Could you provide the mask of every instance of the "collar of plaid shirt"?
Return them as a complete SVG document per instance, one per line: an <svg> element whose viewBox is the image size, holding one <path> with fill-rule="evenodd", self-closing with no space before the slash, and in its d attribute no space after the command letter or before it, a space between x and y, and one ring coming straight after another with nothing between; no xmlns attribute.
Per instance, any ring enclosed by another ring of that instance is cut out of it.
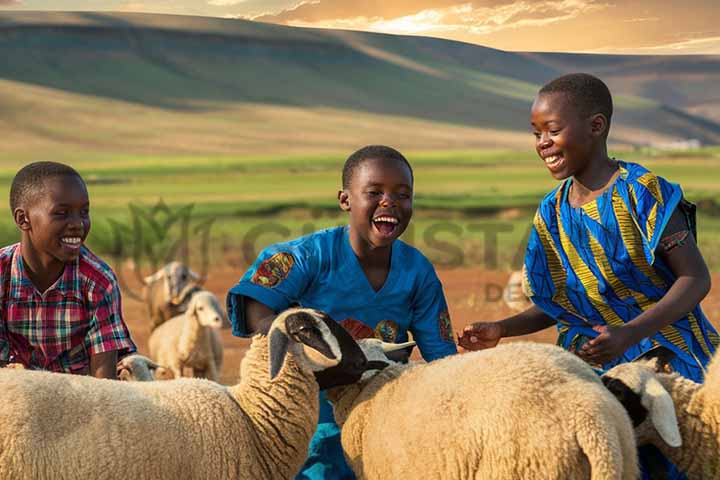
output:
<svg viewBox="0 0 720 480"><path fill-rule="evenodd" d="M54 290L66 297L72 296L77 297L80 290L79 265L79 257L71 263L67 263L60 277L44 292L40 292L32 282L26 273L21 250L21 244L18 244L13 254L10 278L10 291L21 291L25 289L31 289L33 293L43 297Z"/></svg>
<svg viewBox="0 0 720 480"><path fill-rule="evenodd" d="M43 300L56 293L66 299L72 298L82 301L80 292L79 257L74 262L66 264L62 274L45 292L39 292L26 273L22 255L21 244L17 243L12 254L10 275L4 279L5 295L11 295L21 298L38 298ZM32 347L26 338L12 334L7 324L7 315L3 315L3 325L10 350L9 363L18 362L30 366L36 362L34 358L37 347ZM56 357L59 352L55 352L51 357ZM41 363L47 363L50 359L46 359Z"/></svg>

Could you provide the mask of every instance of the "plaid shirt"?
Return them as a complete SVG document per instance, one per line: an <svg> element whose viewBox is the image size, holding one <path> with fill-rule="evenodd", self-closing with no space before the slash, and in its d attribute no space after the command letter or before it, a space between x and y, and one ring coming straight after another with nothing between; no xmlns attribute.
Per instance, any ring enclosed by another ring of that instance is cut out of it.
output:
<svg viewBox="0 0 720 480"><path fill-rule="evenodd" d="M0 249L0 362L10 362L23 363L26 367L68 373L85 374L89 372L90 356L103 352L119 350L123 354L136 350L122 317L121 299L116 277L109 266L83 246L77 261L66 264L62 275L46 292L40 293L25 273L20 244L16 244Z"/></svg>

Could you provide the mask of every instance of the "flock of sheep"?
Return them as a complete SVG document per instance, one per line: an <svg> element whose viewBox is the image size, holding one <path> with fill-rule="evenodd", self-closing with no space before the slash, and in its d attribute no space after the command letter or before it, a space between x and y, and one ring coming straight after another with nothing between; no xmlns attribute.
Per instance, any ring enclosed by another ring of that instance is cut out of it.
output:
<svg viewBox="0 0 720 480"><path fill-rule="evenodd" d="M359 380L326 390L342 433L342 446L349 463L359 479L431 478L436 479L638 479L637 444L653 443L693 479L720 479L720 361L712 361L702 386L665 370L658 359L618 365L600 378L585 362L558 347L544 344L509 343L487 350L457 355L428 363L397 364L388 359L388 352L408 345L390 345L375 339L356 340L319 310L293 309L278 314L267 336L256 335L240 366L240 381L227 387L216 382L222 362L222 346L216 331L228 320L216 297L198 287L193 273L176 262L147 279L146 297L155 328L149 341L150 358L134 354L118 363L119 377L131 383L16 369L0 369L0 479L146 478L151 479L292 479L302 466L319 416L318 382L324 372L339 370Z"/></svg>

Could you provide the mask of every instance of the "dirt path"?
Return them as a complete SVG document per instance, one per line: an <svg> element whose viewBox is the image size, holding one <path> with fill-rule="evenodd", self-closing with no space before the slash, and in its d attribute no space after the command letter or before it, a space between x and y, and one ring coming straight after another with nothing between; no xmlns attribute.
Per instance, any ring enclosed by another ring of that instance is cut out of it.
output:
<svg viewBox="0 0 720 480"><path fill-rule="evenodd" d="M490 321L500 319L513 313L499 298L500 290L507 282L509 272L490 271L479 268L438 271L445 290L455 332L459 332L467 324L478 321ZM125 318L134 339L141 353L147 353L147 340L150 332L148 316L144 304L132 299L125 291L123 307ZM240 362L250 342L249 340L233 337L228 329L221 333L225 347L224 364L221 377L221 383L233 383L237 380ZM236 268L224 267L213 269L204 287L214 292L223 304L228 289L239 279L243 271ZM703 308L707 316L716 327L720 327L720 274L714 274L713 279L713 289L703 303ZM556 336L555 328L551 328L519 339L554 343ZM137 289L138 283L129 282L129 288ZM123 278L132 279L132 275L126 274Z"/></svg>

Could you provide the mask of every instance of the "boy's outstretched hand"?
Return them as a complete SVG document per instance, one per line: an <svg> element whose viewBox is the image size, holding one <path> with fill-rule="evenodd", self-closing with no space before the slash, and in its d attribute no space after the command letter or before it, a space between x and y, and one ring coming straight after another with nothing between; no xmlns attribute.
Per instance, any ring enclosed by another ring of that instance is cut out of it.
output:
<svg viewBox="0 0 720 480"><path fill-rule="evenodd" d="M592 329L600 334L597 337L586 342L576 353L584 360L592 364L603 364L609 362L618 358L636 342L627 328L607 325L596 325Z"/></svg>
<svg viewBox="0 0 720 480"><path fill-rule="evenodd" d="M503 336L502 327L498 322L478 322L465 327L461 336L458 336L458 345L465 349L472 351L495 347Z"/></svg>

